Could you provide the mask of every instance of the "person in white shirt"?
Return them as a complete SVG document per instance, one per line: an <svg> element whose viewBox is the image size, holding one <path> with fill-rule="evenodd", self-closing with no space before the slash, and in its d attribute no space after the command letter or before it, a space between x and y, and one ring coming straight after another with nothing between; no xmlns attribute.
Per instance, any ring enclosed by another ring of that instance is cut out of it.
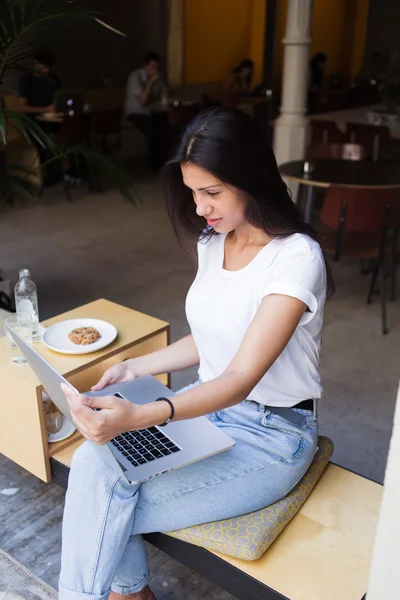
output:
<svg viewBox="0 0 400 600"><path fill-rule="evenodd" d="M234 438L237 444L225 452L136 485L128 485L84 443L73 457L64 518L62 562L59 592L59 600L95 600L129 598L155 600L150 588L148 564L142 534L154 531L168 531L229 518L256 511L283 498L302 478L317 451L318 427L315 405L322 391L318 367L325 298L332 289L331 275L312 227L304 222L279 174L275 158L253 120L243 112L227 107L216 107L200 113L187 128L176 155L164 168L164 190L169 216L181 242L190 234L197 242L199 271L187 295L186 313L191 333L164 349L114 365L106 371L94 389L99 390L112 383L199 366L199 379L172 398L174 413L167 401L138 405L110 396L98 398L78 397L65 388L76 426L87 439L101 444L126 431L162 424L172 416L177 421L204 415Z"/></svg>
<svg viewBox="0 0 400 600"><path fill-rule="evenodd" d="M155 111L154 107L160 104L163 96L166 92L166 87L160 69L161 57L153 52L148 52L144 58L142 67L134 71L130 74L127 82L124 108L126 118L136 126L145 136L149 144L149 155L150 163L154 166L161 166L165 153L163 138L165 137L166 127L166 113L162 111Z"/></svg>

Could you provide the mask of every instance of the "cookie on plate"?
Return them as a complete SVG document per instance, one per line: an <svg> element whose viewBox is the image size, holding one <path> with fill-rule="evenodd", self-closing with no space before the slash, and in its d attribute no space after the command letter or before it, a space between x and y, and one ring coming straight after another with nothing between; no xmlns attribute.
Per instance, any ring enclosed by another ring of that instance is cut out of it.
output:
<svg viewBox="0 0 400 600"><path fill-rule="evenodd" d="M71 331L68 335L70 341L77 345L87 345L92 344L98 340L99 340L101 336L98 330L92 327L80 327Z"/></svg>

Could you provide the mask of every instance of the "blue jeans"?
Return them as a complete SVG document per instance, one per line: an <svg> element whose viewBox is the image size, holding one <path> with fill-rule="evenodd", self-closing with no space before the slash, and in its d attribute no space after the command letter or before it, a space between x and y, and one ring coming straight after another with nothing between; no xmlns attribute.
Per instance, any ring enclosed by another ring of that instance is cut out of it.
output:
<svg viewBox="0 0 400 600"><path fill-rule="evenodd" d="M62 560L59 589L59 600L106 600L111 589L121 594L132 594L144 588L150 579L145 545L141 534L158 531L165 532L198 524L230 518L260 509L279 500L293 488L309 467L317 448L317 425L309 411L294 409L305 418L303 425L295 425L254 402L246 400L230 408L213 413L207 417L237 441L236 445L227 451L139 484L129 485L107 464L98 457L91 445L85 443L76 451L72 462L63 523Z"/></svg>

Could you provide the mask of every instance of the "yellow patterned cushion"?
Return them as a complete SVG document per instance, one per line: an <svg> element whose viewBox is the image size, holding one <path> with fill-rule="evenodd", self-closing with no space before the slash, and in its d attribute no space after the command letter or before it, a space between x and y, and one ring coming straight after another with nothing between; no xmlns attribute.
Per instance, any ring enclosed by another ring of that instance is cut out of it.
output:
<svg viewBox="0 0 400 600"><path fill-rule="evenodd" d="M263 509L242 516L221 521L208 523L170 532L168 535L193 544L245 560L256 560L264 553L305 502L328 464L333 451L333 443L327 437L319 437L319 448L306 474L293 490L286 497Z"/></svg>

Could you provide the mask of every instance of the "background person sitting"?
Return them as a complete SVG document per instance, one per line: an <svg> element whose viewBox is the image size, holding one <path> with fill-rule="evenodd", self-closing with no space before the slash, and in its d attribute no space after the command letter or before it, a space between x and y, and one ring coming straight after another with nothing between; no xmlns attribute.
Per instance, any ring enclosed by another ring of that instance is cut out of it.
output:
<svg viewBox="0 0 400 600"><path fill-rule="evenodd" d="M254 62L250 59L246 58L239 65L230 72L224 84L224 95L229 98L236 98L252 94L252 81L254 69Z"/></svg>
<svg viewBox="0 0 400 600"><path fill-rule="evenodd" d="M131 73L127 83L125 101L125 117L136 126L145 136L149 143L149 158L152 166L160 166L166 157L165 145L163 141L166 136L167 121L166 112L161 110L163 97L166 92L166 88L160 69L161 57L153 52L148 52L144 58L143 65Z"/></svg>
<svg viewBox="0 0 400 600"><path fill-rule="evenodd" d="M55 92L62 87L59 77L51 70L54 66L56 62L54 54L50 48L44 47L38 47L33 54L34 60L34 66L33 70L26 73L20 78L18 94L19 98L19 107L22 112L35 115L50 112L54 112L54 100Z"/></svg>
<svg viewBox="0 0 400 600"><path fill-rule="evenodd" d="M314 56L310 61L309 68L310 72L309 81L309 86L311 90L317 90L321 88L324 82L325 69L327 60L327 55L322 52L317 52Z"/></svg>
<svg viewBox="0 0 400 600"><path fill-rule="evenodd" d="M230 72L224 85L222 95L222 104L236 108L245 112L250 116L254 118L254 108L249 100L250 97L254 95L252 88L252 82L254 67L254 62L250 59L246 58L237 67Z"/></svg>
<svg viewBox="0 0 400 600"><path fill-rule="evenodd" d="M309 79L308 102L308 110L310 114L317 112L317 110L321 100L321 93L325 90L326 92L325 81L325 70L327 59L327 55L323 52L317 52L310 61L309 66Z"/></svg>

